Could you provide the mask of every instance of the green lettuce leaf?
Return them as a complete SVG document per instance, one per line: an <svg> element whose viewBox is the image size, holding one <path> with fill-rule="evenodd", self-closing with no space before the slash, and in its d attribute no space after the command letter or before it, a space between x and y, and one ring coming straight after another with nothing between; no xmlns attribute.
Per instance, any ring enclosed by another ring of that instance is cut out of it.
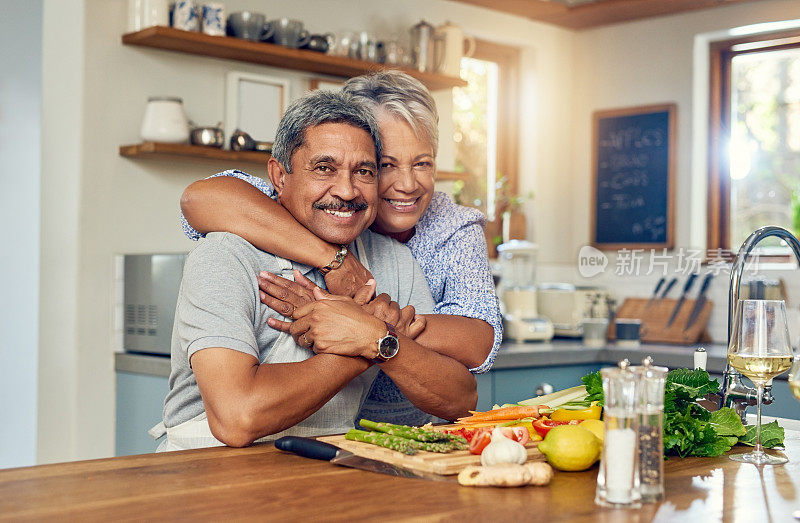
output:
<svg viewBox="0 0 800 523"><path fill-rule="evenodd" d="M746 430L739 416L732 408L725 407L711 413L709 421L717 436L733 436L737 438L746 434Z"/></svg>
<svg viewBox="0 0 800 523"><path fill-rule="evenodd" d="M586 389L587 396L584 400L590 403L594 401L598 401L600 405L604 405L604 400L602 382L602 378L599 371L595 371L582 377L581 380Z"/></svg>
<svg viewBox="0 0 800 523"><path fill-rule="evenodd" d="M784 438L784 429L778 425L777 420L770 423L762 424L761 429L761 439L762 445L766 448L771 448L783 446ZM749 425L745 427L746 429L746 434L739 437L738 442L744 445L755 446L756 440L756 425Z"/></svg>

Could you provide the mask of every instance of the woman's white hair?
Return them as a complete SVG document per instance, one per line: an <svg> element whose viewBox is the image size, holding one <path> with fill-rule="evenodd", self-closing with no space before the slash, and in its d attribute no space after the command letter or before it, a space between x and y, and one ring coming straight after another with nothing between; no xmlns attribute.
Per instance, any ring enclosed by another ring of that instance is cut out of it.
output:
<svg viewBox="0 0 800 523"><path fill-rule="evenodd" d="M381 110L401 119L408 123L414 131L418 138L426 140L432 146L434 157L438 150L438 112L434 101L428 89L420 82L406 73L396 70L387 70L355 77L348 80L343 87L343 91L370 107L377 113Z"/></svg>

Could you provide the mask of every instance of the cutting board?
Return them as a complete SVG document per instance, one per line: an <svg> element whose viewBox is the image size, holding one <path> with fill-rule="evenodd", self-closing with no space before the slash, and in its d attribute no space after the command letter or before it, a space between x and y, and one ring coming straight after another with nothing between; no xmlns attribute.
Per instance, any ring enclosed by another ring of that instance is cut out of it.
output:
<svg viewBox="0 0 800 523"><path fill-rule="evenodd" d="M466 467L470 465L480 465L480 456L472 454L465 450L448 453L436 453L421 451L414 455L408 455L386 448L362 442L346 440L344 435L320 436L316 439L329 443L363 457L377 460L413 470L444 475L457 474ZM544 456L537 449L538 442L529 442L526 446L529 461L544 461Z"/></svg>

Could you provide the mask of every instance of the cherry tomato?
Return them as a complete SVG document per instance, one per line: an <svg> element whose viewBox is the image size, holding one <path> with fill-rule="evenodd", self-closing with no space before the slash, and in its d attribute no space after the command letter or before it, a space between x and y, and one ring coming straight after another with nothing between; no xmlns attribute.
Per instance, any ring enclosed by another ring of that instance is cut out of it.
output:
<svg viewBox="0 0 800 523"><path fill-rule="evenodd" d="M524 445L529 441L530 435L526 427L502 427L501 430L505 436Z"/></svg>
<svg viewBox="0 0 800 523"><path fill-rule="evenodd" d="M491 429L481 428L476 431L472 438L470 442L469 449L470 453L477 455L480 455L485 448L491 441Z"/></svg>
<svg viewBox="0 0 800 523"><path fill-rule="evenodd" d="M575 425L579 424L581 420L559 421L555 421L545 418L541 418L533 422L533 428L543 437L553 428L560 425Z"/></svg>
<svg viewBox="0 0 800 523"><path fill-rule="evenodd" d="M459 429L455 429L445 430L444 432L455 435L461 436L465 438L469 442L471 441L477 429L461 428L457 428Z"/></svg>

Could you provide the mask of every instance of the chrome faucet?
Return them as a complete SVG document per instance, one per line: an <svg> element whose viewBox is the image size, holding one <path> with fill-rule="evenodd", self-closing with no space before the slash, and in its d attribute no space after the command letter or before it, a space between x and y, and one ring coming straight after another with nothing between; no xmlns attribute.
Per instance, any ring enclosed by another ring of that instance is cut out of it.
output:
<svg viewBox="0 0 800 523"><path fill-rule="evenodd" d="M754 231L745 241L738 252L731 269L731 276L729 294L728 325L728 346L734 334L732 331L739 295L741 280L747 256L760 241L773 235L785 241L792 250L800 265L800 241L786 229L776 226L765 226ZM720 407L729 406L733 408L745 423L745 407L757 404L756 389L745 386L741 380L741 374L727 363L723 376L722 393ZM771 390L772 386L768 384L764 389L763 404L771 404L774 400Z"/></svg>

